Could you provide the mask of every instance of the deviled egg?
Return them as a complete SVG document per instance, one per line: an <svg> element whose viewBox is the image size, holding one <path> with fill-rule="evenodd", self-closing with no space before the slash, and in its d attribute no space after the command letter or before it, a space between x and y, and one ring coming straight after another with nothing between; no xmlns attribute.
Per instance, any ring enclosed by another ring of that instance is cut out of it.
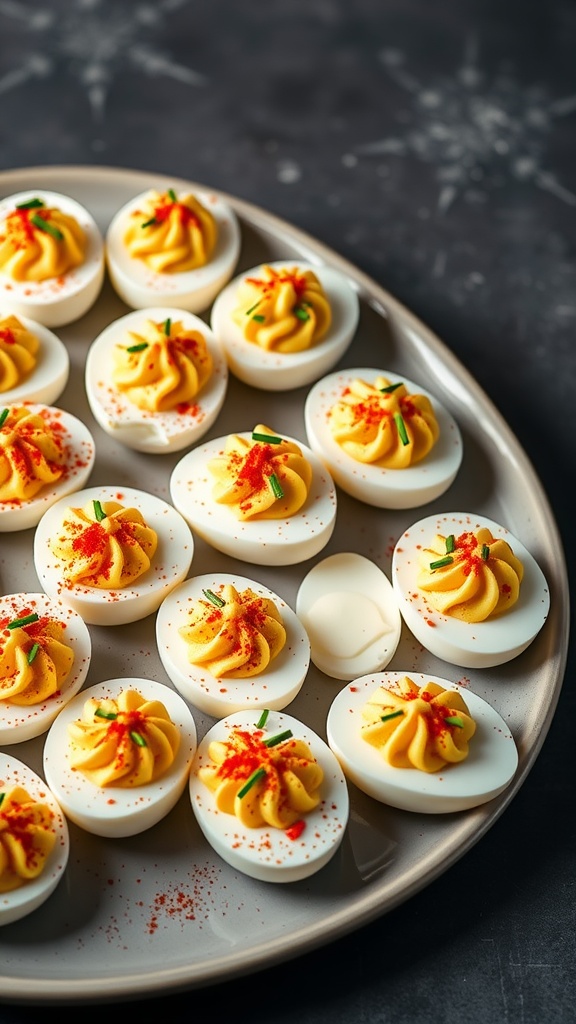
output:
<svg viewBox="0 0 576 1024"><path fill-rule="evenodd" d="M319 561L304 578L297 594L296 613L306 630L310 641L312 662L325 674L335 679L348 679L384 668L391 660L398 646L401 632L401 618L396 597L391 584L384 572L370 559L354 552L340 552Z"/></svg>
<svg viewBox="0 0 576 1024"><path fill-rule="evenodd" d="M79 691L85 680L91 661L91 639L87 626L76 612L42 593L19 593L0 597L0 744L7 745L23 742L45 733L65 704Z"/></svg>
<svg viewBox="0 0 576 1024"><path fill-rule="evenodd" d="M172 683L186 699L206 714L220 718L240 710L282 710L294 699L302 687L310 663L310 645L305 629L292 609L273 591L245 577L220 573L197 576L187 580L169 594L160 607L156 621L156 638L161 661Z"/></svg>
<svg viewBox="0 0 576 1024"><path fill-rule="evenodd" d="M151 305L167 305L198 313L205 311L233 273L239 257L241 237L238 220L230 205L213 192L170 188L165 191L149 190L136 196L121 208L112 219L106 235L106 255L109 274L113 287L125 303L134 308L145 308Z"/></svg>
<svg viewBox="0 0 576 1024"><path fill-rule="evenodd" d="M81 318L95 302L100 292L104 277L104 243L96 222L88 210L71 197L49 191L23 191L0 201L0 306L17 316L28 317L48 327L61 326Z"/></svg>
<svg viewBox="0 0 576 1024"><path fill-rule="evenodd" d="M413 382L390 372L366 368L354 368L336 372L317 382L308 394L305 405L305 426L308 443L317 456L324 461L337 485L358 500L377 507L394 509L411 508L434 500L446 491L453 481L461 465L463 448L460 430L448 410L432 395Z"/></svg>
<svg viewBox="0 0 576 1024"><path fill-rule="evenodd" d="M331 369L345 353L355 334L359 317L359 300L356 292L347 278L335 268L298 261L287 260L263 264L244 272L227 285L216 298L211 313L211 325L216 337L224 347L231 372L245 383L264 390L285 391L310 384Z"/></svg>
<svg viewBox="0 0 576 1024"><path fill-rule="evenodd" d="M67 349L59 338L48 328L28 318L11 315L4 317L0 316L0 403L9 404L29 402L50 405L57 401L68 382L70 361Z"/></svg>
<svg viewBox="0 0 576 1024"><path fill-rule="evenodd" d="M67 817L85 831L102 836L117 838L135 835L149 829L168 814L185 790L197 740L194 719L185 701L168 686L152 680L140 678L109 679L79 693L61 712L50 729L44 746L44 772L51 788Z"/></svg>
<svg viewBox="0 0 576 1024"><path fill-rule="evenodd" d="M212 426L224 403L228 379L228 368L222 349L205 323L193 314L173 308L157 307L130 313L113 322L94 340L88 352L85 377L86 392L93 415L105 431L130 448L149 453L163 453L176 451L196 443Z"/></svg>
<svg viewBox="0 0 576 1024"><path fill-rule="evenodd" d="M518 766L518 753L513 737L500 715L483 699L469 690L443 678L419 673L387 672L360 677L340 691L330 707L327 719L328 742L349 780L375 800L401 809L423 813L445 813L465 810L489 801L502 793L512 780Z"/></svg>
<svg viewBox="0 0 576 1024"><path fill-rule="evenodd" d="M34 559L37 574L46 593L75 610L88 624L117 625L138 620L155 612L169 592L186 578L193 557L194 545L190 529L180 514L169 504L158 497L136 489L108 486L87 489L59 501L42 517L34 536Z"/></svg>
<svg viewBox="0 0 576 1024"><path fill-rule="evenodd" d="M68 862L70 846L68 827L65 817L55 798L44 781L31 769L19 760L0 752L0 926L9 924L26 916L45 903L63 877Z"/></svg>
<svg viewBox="0 0 576 1024"><path fill-rule="evenodd" d="M402 616L412 633L425 649L448 662L459 666L481 668L502 664L516 657L529 646L545 623L549 611L550 595L546 579L534 558L524 545L505 528L485 516L466 512L456 512L427 517L411 525L396 542L392 564L392 581Z"/></svg>
<svg viewBox="0 0 576 1024"><path fill-rule="evenodd" d="M237 870L262 881L284 883L306 878L318 871L332 859L344 837L349 815L349 800L346 782L338 761L323 740L299 720L276 711L259 716L255 710L237 712L221 720L209 730L199 745L191 770L189 788L193 811L204 836L219 856Z"/></svg>

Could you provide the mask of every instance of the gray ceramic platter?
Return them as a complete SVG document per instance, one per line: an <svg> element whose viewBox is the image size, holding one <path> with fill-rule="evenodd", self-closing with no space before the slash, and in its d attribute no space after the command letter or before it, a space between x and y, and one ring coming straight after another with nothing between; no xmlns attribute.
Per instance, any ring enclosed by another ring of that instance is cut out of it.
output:
<svg viewBox="0 0 576 1024"><path fill-rule="evenodd" d="M225 195L240 220L243 240L238 272L266 261L299 258L341 269L360 296L361 316L356 336L339 367L384 367L424 386L447 407L459 424L464 440L464 461L455 482L443 497L420 509L388 512L364 505L339 491L336 528L327 548L316 558L289 568L254 567L220 554L197 538L190 576L210 572L235 572L263 583L294 607L300 581L317 560L338 551L355 550L376 562L389 575L393 544L412 522L437 512L469 509L506 526L533 554L549 581L552 608L543 630L523 655L497 669L459 671L422 650L405 627L390 668L470 681L469 687L495 707L511 730L519 750L519 770L504 794L477 809L453 815L421 815L388 808L350 787L352 816L346 836L334 859L314 877L285 886L258 882L233 871L211 851L194 821L187 793L163 822L131 839L100 839L70 825L71 851L64 879L45 904L28 917L0 929L0 999L16 1002L83 1001L138 997L200 986L252 972L317 948L393 909L444 872L476 843L502 813L529 773L550 725L562 683L567 654L569 601L566 569L553 513L529 460L497 410L452 353L424 325L374 281L314 239L253 205ZM84 390L84 367L89 344L107 324L128 311L107 283L97 303L81 321L57 330L71 357L70 381L57 404L86 422L96 440L97 458L89 485L119 484L144 489L169 501L169 475L182 454L146 455L125 448L102 431L90 413ZM70 195L90 210L103 232L119 207L146 188L207 188L203 185L136 171L107 168L43 167L0 173L0 196L40 187ZM138 623L114 627L91 627L93 654L85 688L107 678L143 676L171 685L156 651L153 615ZM256 422L268 423L306 444L303 410L307 387L284 394L255 390L230 377L226 404L206 439L251 429ZM0 586L3 593L40 590L32 555L34 530L0 535ZM287 710L324 736L327 710L342 685L311 667L302 690ZM42 774L43 737L3 749ZM214 722L193 709L199 740Z"/></svg>

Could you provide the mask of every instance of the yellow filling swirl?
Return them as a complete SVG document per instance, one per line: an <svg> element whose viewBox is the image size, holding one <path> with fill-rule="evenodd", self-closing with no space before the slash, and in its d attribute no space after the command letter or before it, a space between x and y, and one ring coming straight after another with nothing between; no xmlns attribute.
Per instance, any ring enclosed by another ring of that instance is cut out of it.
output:
<svg viewBox="0 0 576 1024"><path fill-rule="evenodd" d="M51 278L61 277L84 262L87 243L84 231L75 218L54 207L47 207L39 200L38 205L31 207L18 207L8 215L0 235L0 271L17 281L38 283Z"/></svg>
<svg viewBox="0 0 576 1024"><path fill-rule="evenodd" d="M47 699L59 690L70 673L74 660L73 650L65 641L65 624L46 616L28 615L24 615L9 622L6 618L0 621L0 701L6 701L19 706L25 706L37 704ZM21 625L14 624L21 621Z"/></svg>
<svg viewBox="0 0 576 1024"><path fill-rule="evenodd" d="M0 393L6 392L16 387L30 375L36 366L40 343L36 335L27 329L16 316L11 315L0 320Z"/></svg>
<svg viewBox="0 0 576 1024"><path fill-rule="evenodd" d="M70 745L70 764L73 769L81 771L91 782L100 787L113 786L125 788L145 785L161 778L173 764L180 745L180 731L172 721L164 705L158 700L147 701L137 690L125 690L116 698L89 698L84 705L81 718L68 726Z"/></svg>
<svg viewBox="0 0 576 1024"><path fill-rule="evenodd" d="M0 416L0 502L31 500L45 486L57 482L66 471L66 451L62 436L48 416L32 412L23 406L12 406Z"/></svg>
<svg viewBox="0 0 576 1024"><path fill-rule="evenodd" d="M193 400L210 377L213 366L213 361L204 336L198 331L184 330L181 320L175 323L168 320L162 323L149 321L141 333L129 332L131 343L127 346L116 346L114 353L114 366L112 378L115 385L137 408L154 412L162 412L172 410Z"/></svg>
<svg viewBox="0 0 576 1024"><path fill-rule="evenodd" d="M30 796L26 789L18 785L4 790L0 784L0 892L4 893L12 891L39 876L45 868L47 860L56 843L56 834L54 829L52 812L48 806Z"/></svg>
<svg viewBox="0 0 576 1024"><path fill-rule="evenodd" d="M419 687L407 675L399 681L396 689L379 686L361 711L365 723L360 730L362 738L376 748L390 766L400 768L414 768L429 773L438 771L447 765L460 762L469 755L469 742L476 730L476 725L470 714L466 704L459 692L447 690L430 681Z"/></svg>
<svg viewBox="0 0 576 1024"><path fill-rule="evenodd" d="M420 569L417 576L417 586L425 591L430 604L439 612L469 623L481 622L509 610L518 600L524 565L514 554L510 545L502 539L495 539L488 528L481 528L477 532L467 531L457 537L437 535L428 547L419 553Z"/></svg>
<svg viewBox="0 0 576 1024"><path fill-rule="evenodd" d="M187 194L178 199L171 189L164 193L154 192L146 199L141 208L132 212L124 238L124 242L131 257L142 260L155 273L180 273L200 268L209 262L216 246L218 230L215 218L193 195Z"/></svg>
<svg viewBox="0 0 576 1024"><path fill-rule="evenodd" d="M246 277L238 287L238 305L232 316L234 321L241 329L245 339L256 344L267 351L283 353L296 353L310 348L322 339L329 329L332 318L330 303L317 276L311 270L301 271L297 267L277 270L265 264L261 277Z"/></svg>

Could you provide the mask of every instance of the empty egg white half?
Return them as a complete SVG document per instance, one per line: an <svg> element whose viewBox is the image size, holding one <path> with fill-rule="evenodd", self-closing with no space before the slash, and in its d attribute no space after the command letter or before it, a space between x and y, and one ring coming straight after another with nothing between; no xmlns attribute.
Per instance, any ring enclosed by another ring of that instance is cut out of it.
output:
<svg viewBox="0 0 576 1024"><path fill-rule="evenodd" d="M15 532L35 527L48 509L65 496L81 488L87 481L93 469L96 451L93 437L85 424L73 415L59 408L35 404L31 404L28 408L31 413L47 411L50 417L55 420L58 426L58 435L66 449L66 466L65 471L59 480L52 484L47 484L31 499L19 501L0 501L0 532Z"/></svg>
<svg viewBox="0 0 576 1024"><path fill-rule="evenodd" d="M475 807L496 797L509 785L517 769L518 755L514 739L502 718L487 702L469 690L443 678L412 672L386 672L363 676L341 690L330 707L327 720L328 742L349 780L361 790L378 801L400 809L422 813L443 813L460 811ZM431 682L460 693L476 723L476 732L469 742L469 754L462 762L445 766L440 771L430 773L413 768L397 768L389 765L375 747L361 737L362 708L379 686L389 686L407 675L419 687Z"/></svg>
<svg viewBox="0 0 576 1024"><path fill-rule="evenodd" d="M179 450L197 442L212 426L223 406L228 382L228 368L222 349L205 323L195 315L179 309L156 307L129 313L110 324L94 341L89 350L86 363L85 382L87 397L94 417L106 432L128 447L144 452L160 454ZM116 388L112 380L113 354L115 347L129 344L129 331L137 332L145 327L147 321L164 322L167 318L181 321L185 330L198 331L204 336L213 361L213 370L210 378L186 409L155 412L140 409Z"/></svg>
<svg viewBox="0 0 576 1024"><path fill-rule="evenodd" d="M185 790L197 740L195 722L186 702L168 686L152 680L141 678L118 678L107 680L80 692L63 710L53 724L46 738L43 757L45 775L54 794L67 817L85 831L101 836L119 838L135 835L149 829L168 814ZM100 787L93 783L81 771L70 768L68 725L80 719L85 701L90 698L116 698L119 693L129 689L136 690L147 700L158 700L164 705L172 721L180 729L180 745L173 764L161 778L145 785L133 787L110 786Z"/></svg>
<svg viewBox="0 0 576 1024"><path fill-rule="evenodd" d="M241 236L238 220L231 206L213 192L195 192L196 199L211 213L216 223L218 235L214 253L205 265L193 270L176 273L157 273L150 269L144 261L131 256L123 240L132 211L141 209L154 190L148 190L132 199L115 214L106 233L106 256L109 275L114 289L127 305L137 309L157 305L169 305L195 313L200 313L206 310L233 273L239 257Z"/></svg>
<svg viewBox="0 0 576 1024"><path fill-rule="evenodd" d="M351 552L333 554L317 563L303 579L297 595L296 614L306 629L311 645L311 657L316 667L332 678L349 679L385 667L394 655L400 639L401 621L397 600L390 582L382 570L367 557Z"/></svg>
<svg viewBox="0 0 576 1024"><path fill-rule="evenodd" d="M10 594L0 598L0 619L6 616L13 620L21 616L23 608L30 609L27 613L36 612L40 617L47 616L66 626L62 639L73 651L74 659L70 672L60 689L47 699L38 703L24 706L12 703L8 700L0 700L0 745L10 745L26 741L46 732L66 703L74 697L84 683L90 665L91 655L91 638L86 624L74 610L42 593Z"/></svg>
<svg viewBox="0 0 576 1024"><path fill-rule="evenodd" d="M17 317L24 327L39 339L40 346L36 359L36 364L32 372L15 387L0 393L0 405L5 405L29 402L51 405L60 397L68 381L70 364L68 351L63 342L49 329L42 324L23 316ZM4 318L0 309L0 319Z"/></svg>
<svg viewBox="0 0 576 1024"><path fill-rule="evenodd" d="M0 926L9 924L30 914L44 903L48 899L64 876L69 857L70 845L68 826L64 815L55 798L42 778L21 761L0 751L0 791L4 791L17 787L23 787L33 799L48 806L53 814L52 825L56 835L56 841L43 870L38 877L9 892L0 893Z"/></svg>
<svg viewBox="0 0 576 1024"><path fill-rule="evenodd" d="M430 653L454 665L476 668L492 667L507 662L522 653L534 639L545 623L549 611L550 595L545 577L534 558L524 545L505 528L484 516L465 512L429 516L415 523L406 530L396 543L392 564L392 581L402 617L415 637ZM437 533L443 536L476 530L487 526L495 537L507 541L524 566L524 576L520 585L519 599L513 607L497 616L478 623L467 623L439 612L430 605L425 592L417 587L416 581L419 570L418 552L430 545Z"/></svg>
<svg viewBox="0 0 576 1024"><path fill-rule="evenodd" d="M227 437L217 438L197 447L182 458L173 470L170 481L170 492L173 503L195 532L216 549L234 558L260 565L290 565L312 557L324 548L333 533L336 517L336 491L329 473L312 451L300 442L282 435L297 444L312 467L313 476L309 494L304 506L289 519L239 521L230 508L215 501L212 496L215 480L208 468L208 462L224 452ZM251 439L251 433L239 433L240 438Z"/></svg>
<svg viewBox="0 0 576 1024"><path fill-rule="evenodd" d="M186 578L192 560L194 549L193 537L185 521L173 507L161 499L144 491L116 486L88 488L58 502L40 519L34 538L34 558L36 571L42 586L47 594L72 608L89 624L102 625L120 625L141 619L155 612L169 592ZM147 525L155 530L158 536L158 544L149 569L130 586L113 590L108 590L67 583L63 577L61 562L50 550L50 542L59 532L70 507L83 507L94 499L101 502L117 501L126 508L135 507L141 512Z"/></svg>
<svg viewBox="0 0 576 1024"><path fill-rule="evenodd" d="M359 301L356 293L347 278L335 269L298 260L284 260L266 264L274 269L295 268L302 271L311 270L320 281L331 307L332 323L326 335L310 348L298 353L269 352L252 342L245 339L241 329L231 317L237 306L237 292L239 284L246 278L262 276L262 265L244 272L227 285L216 298L211 312L211 325L216 337L224 347L231 372L240 380L259 389L275 391L286 391L310 384L324 374L336 364L348 348L356 331L359 317Z"/></svg>
<svg viewBox="0 0 576 1024"><path fill-rule="evenodd" d="M305 428L309 445L328 468L336 483L344 491L366 504L382 508L401 509L419 506L434 500L445 492L454 480L461 465L463 450L461 434L455 420L444 406L434 396L419 385L390 371L367 368L356 368L335 372L318 381L308 394L305 405ZM378 376L384 376L392 382L401 381L411 394L422 394L429 398L434 409L440 432L436 443L426 457L414 465L399 470L359 462L346 452L335 440L329 427L328 415L331 408L337 403L345 389L358 378L372 385Z"/></svg>
<svg viewBox="0 0 576 1024"><path fill-rule="evenodd" d="M41 199L46 207L53 207L74 218L83 230L86 237L86 252L84 262L60 277L53 277L40 282L30 281L17 281L0 271L0 307L18 316L28 317L48 327L58 327L80 319L95 302L101 290L105 271L103 238L97 225L90 212L71 197L45 190L28 190L8 197L0 201L0 235L3 230L3 223L15 207L36 198Z"/></svg>
<svg viewBox="0 0 576 1024"><path fill-rule="evenodd" d="M257 714L259 709L282 710L295 698L302 687L310 663L310 645L305 629L292 609L276 594L260 584L245 577L219 573L193 577L180 585L162 603L156 619L156 637L159 654L165 670L176 688L189 702L208 715L219 718L244 709L253 710ZM270 663L264 672L248 678L216 678L203 666L190 663L187 656L188 645L178 631L189 621L188 610L194 602L203 598L203 591L207 589L218 592L219 587L229 583L239 592L249 588L259 596L272 600L280 614L287 634L285 647Z"/></svg>
<svg viewBox="0 0 576 1024"><path fill-rule="evenodd" d="M349 816L349 797L345 778L339 763L325 742L305 724L290 716L276 711L271 712L265 724L266 733L270 737L290 728L294 737L306 742L324 774L320 803L315 810L303 816L305 826L299 838L291 839L287 830L269 827L245 828L235 815L224 813L216 808L214 795L196 774L201 765L211 763L208 753L209 744L214 740L225 742L231 729L235 727L254 731L258 718L258 712L241 711L222 719L208 731L198 747L190 775L189 791L194 814L204 836L219 856L238 871L265 882L286 883L306 878L317 872L333 858L344 836Z"/></svg>

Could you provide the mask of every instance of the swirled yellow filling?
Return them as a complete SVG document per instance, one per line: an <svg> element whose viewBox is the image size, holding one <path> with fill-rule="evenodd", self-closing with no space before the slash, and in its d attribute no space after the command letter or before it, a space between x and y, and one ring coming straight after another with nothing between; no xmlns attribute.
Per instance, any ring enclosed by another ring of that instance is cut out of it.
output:
<svg viewBox="0 0 576 1024"><path fill-rule="evenodd" d="M270 352L289 353L301 352L312 347L326 335L332 320L330 303L318 278L311 270L300 271L297 267L278 269L265 265L261 271L261 277L245 277L238 287L237 300L238 304L232 315L234 322L241 328L244 338Z"/></svg>
<svg viewBox="0 0 576 1024"><path fill-rule="evenodd" d="M154 191L142 204L141 208L131 211L123 241L131 258L142 260L155 273L180 273L196 269L205 265L210 261L217 243L218 231L216 220L207 208L192 194L186 194L178 198L172 189L165 192Z"/></svg>
<svg viewBox="0 0 576 1024"><path fill-rule="evenodd" d="M5 788L0 781L0 892L4 893L12 891L39 877L56 842L52 811L47 805L32 798L24 787L16 786Z"/></svg>
<svg viewBox="0 0 576 1024"><path fill-rule="evenodd" d="M53 415L49 411L35 412L24 406L12 406L0 412L0 502L18 502L32 499L46 486L57 482L66 472L66 450L58 417Z"/></svg>
<svg viewBox="0 0 576 1024"><path fill-rule="evenodd" d="M0 233L0 271L18 282L40 282L53 278L61 277L84 262L87 244L85 233L74 217L55 207L48 207L40 200L33 200L29 203L20 205L8 214Z"/></svg>
<svg viewBox="0 0 576 1024"><path fill-rule="evenodd" d="M21 706L34 705L47 699L59 690L67 678L74 662L74 652L66 642L64 624L46 615L41 616L24 608L18 617L0 619L0 700Z"/></svg>
<svg viewBox="0 0 576 1024"><path fill-rule="evenodd" d="M16 316L11 315L0 320L0 393L6 392L16 387L30 376L36 365L40 346L39 338L26 328Z"/></svg>

